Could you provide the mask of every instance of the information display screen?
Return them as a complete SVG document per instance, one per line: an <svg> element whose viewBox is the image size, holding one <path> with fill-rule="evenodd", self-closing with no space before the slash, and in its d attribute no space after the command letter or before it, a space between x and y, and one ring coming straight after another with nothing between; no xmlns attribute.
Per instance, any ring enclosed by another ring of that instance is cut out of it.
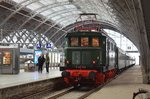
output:
<svg viewBox="0 0 150 99"><path fill-rule="evenodd" d="M42 51L40 50L35 50L34 53L34 64L37 64L38 63L38 59L39 57L42 53Z"/></svg>
<svg viewBox="0 0 150 99"><path fill-rule="evenodd" d="M11 52L9 51L3 51L3 63L4 65L8 65L11 64Z"/></svg>

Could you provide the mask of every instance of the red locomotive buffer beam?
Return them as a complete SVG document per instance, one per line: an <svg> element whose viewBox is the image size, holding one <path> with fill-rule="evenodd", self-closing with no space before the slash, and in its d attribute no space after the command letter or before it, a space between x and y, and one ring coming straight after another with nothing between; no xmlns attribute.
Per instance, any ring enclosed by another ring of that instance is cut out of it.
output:
<svg viewBox="0 0 150 99"><path fill-rule="evenodd" d="M91 80L92 82L96 82L94 83L98 85L104 83L105 81L105 75L103 73L99 72L98 72L95 70L67 70L62 72L62 76L64 77L64 81L68 84L73 84L73 85L77 84L81 82L84 83L88 83L88 80Z"/></svg>

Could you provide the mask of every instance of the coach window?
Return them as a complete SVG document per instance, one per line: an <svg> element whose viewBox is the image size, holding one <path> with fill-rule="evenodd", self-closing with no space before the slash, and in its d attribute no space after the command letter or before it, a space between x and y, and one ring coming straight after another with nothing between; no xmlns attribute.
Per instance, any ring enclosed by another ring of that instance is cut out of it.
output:
<svg viewBox="0 0 150 99"><path fill-rule="evenodd" d="M99 46L99 38L95 37L93 37L92 40L92 46L97 47Z"/></svg>
<svg viewBox="0 0 150 99"><path fill-rule="evenodd" d="M81 37L81 46L89 46L89 38L87 37Z"/></svg>
<svg viewBox="0 0 150 99"><path fill-rule="evenodd" d="M74 46L78 46L79 40L78 42L78 37L71 37L70 41L72 42L70 43L72 47Z"/></svg>

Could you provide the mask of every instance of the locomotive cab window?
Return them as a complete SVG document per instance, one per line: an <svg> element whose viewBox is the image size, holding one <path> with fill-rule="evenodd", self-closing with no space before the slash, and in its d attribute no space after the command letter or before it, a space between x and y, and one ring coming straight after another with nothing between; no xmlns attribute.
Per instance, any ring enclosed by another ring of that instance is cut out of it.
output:
<svg viewBox="0 0 150 99"><path fill-rule="evenodd" d="M89 46L89 38L87 37L81 37L81 46Z"/></svg>
<svg viewBox="0 0 150 99"><path fill-rule="evenodd" d="M99 46L99 38L95 37L93 37L92 40L92 46L97 47Z"/></svg>
<svg viewBox="0 0 150 99"><path fill-rule="evenodd" d="M78 42L78 37L71 37L70 41L72 42L70 43L72 47L73 46L78 46L79 40Z"/></svg>
<svg viewBox="0 0 150 99"><path fill-rule="evenodd" d="M68 45L68 38L66 38L65 41L65 47L69 46Z"/></svg>

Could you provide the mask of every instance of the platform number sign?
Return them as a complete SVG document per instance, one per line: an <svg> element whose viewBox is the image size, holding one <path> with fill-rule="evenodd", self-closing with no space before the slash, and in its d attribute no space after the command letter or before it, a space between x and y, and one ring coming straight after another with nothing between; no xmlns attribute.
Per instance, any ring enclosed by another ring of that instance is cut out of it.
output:
<svg viewBox="0 0 150 99"><path fill-rule="evenodd" d="M36 47L39 49L41 48L41 44L39 43L35 45L37 46Z"/></svg>
<svg viewBox="0 0 150 99"><path fill-rule="evenodd" d="M51 48L53 46L49 43L47 43L46 46L46 48Z"/></svg>

